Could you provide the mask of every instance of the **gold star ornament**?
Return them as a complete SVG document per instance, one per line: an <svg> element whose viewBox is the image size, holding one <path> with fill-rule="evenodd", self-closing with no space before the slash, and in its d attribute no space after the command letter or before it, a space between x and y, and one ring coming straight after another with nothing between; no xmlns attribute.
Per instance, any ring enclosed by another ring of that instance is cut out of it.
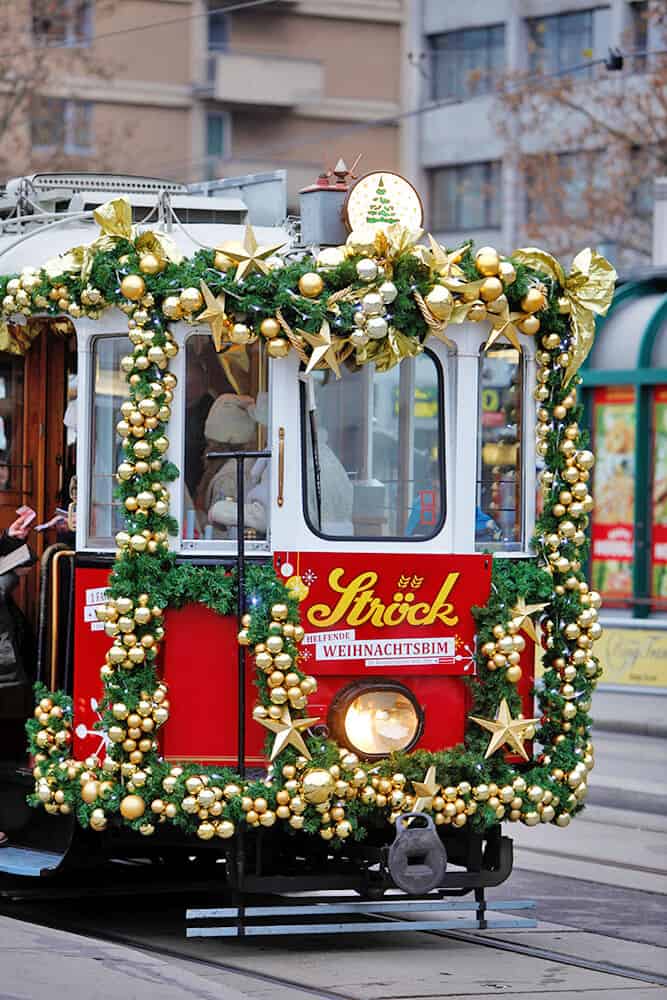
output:
<svg viewBox="0 0 667 1000"><path fill-rule="evenodd" d="M267 259L284 245L284 241L278 244L267 247L259 247L256 240L253 229L250 225L246 225L243 243L232 241L223 244L221 251L228 259L237 264L235 280L240 281L245 275L256 271L268 275L270 268Z"/></svg>
<svg viewBox="0 0 667 1000"><path fill-rule="evenodd" d="M547 607L548 602L532 604L526 604L524 597L518 597L515 605L511 610L511 616L519 623L519 628L523 631L537 644L538 638L534 622L531 616Z"/></svg>
<svg viewBox="0 0 667 1000"><path fill-rule="evenodd" d="M341 376L339 361L335 345L332 339L329 323L323 319L319 332L315 335L299 328L298 332L313 349L305 372L306 376L323 361L335 374L338 380Z"/></svg>
<svg viewBox="0 0 667 1000"><path fill-rule="evenodd" d="M504 745L520 755L524 760L528 761L529 757L524 747L525 733L531 726L539 722L539 718L527 719L512 719L506 698L502 698L495 721L470 716L471 720L493 734L485 753L485 759L493 755L498 749Z"/></svg>
<svg viewBox="0 0 667 1000"><path fill-rule="evenodd" d="M216 351L221 352L225 332L229 327L230 323L226 313L224 291L217 296L214 296L207 284L202 279L199 284L206 303L206 308L198 317L198 321L207 323L210 327Z"/></svg>
<svg viewBox="0 0 667 1000"><path fill-rule="evenodd" d="M274 719L269 717L256 719L259 723L276 735L270 755L272 761L289 745L293 746L300 754L310 760L311 755L301 733L319 721L319 717L309 718L292 719L288 707L283 705L280 719Z"/></svg>
<svg viewBox="0 0 667 1000"><path fill-rule="evenodd" d="M432 810L433 798L438 793L440 786L436 779L436 768L432 764L428 769L423 782L412 782L415 795L415 803L411 810L416 813L426 810Z"/></svg>

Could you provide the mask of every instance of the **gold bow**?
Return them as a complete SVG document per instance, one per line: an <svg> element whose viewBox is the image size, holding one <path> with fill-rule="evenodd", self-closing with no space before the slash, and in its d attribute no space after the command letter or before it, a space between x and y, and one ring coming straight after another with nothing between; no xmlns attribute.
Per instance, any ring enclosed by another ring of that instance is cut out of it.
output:
<svg viewBox="0 0 667 1000"><path fill-rule="evenodd" d="M12 324L11 328L5 321L0 320L0 351L20 356L24 356L30 348L32 341L38 334L40 330L40 325L29 323L23 326L16 325Z"/></svg>
<svg viewBox="0 0 667 1000"><path fill-rule="evenodd" d="M357 352L357 359L359 364L374 362L377 371L384 372L389 370L406 358L415 356L423 351L423 347L415 337L408 336L390 326L387 336L378 340L371 340L361 352Z"/></svg>
<svg viewBox="0 0 667 1000"><path fill-rule="evenodd" d="M81 276L84 281L88 279L97 253L111 251L119 240L126 240L134 243L137 253L153 253L163 265L167 261L178 263L182 260L182 256L173 240L168 236L149 230L139 233L132 223L132 211L130 202L124 196L107 202L94 211L93 215L101 230L100 235L88 246L80 248L83 252L81 267Z"/></svg>
<svg viewBox="0 0 667 1000"><path fill-rule="evenodd" d="M572 344L570 348L570 361L564 375L564 384L568 383L580 368L591 350L595 335L595 315L605 316L612 301L617 274L610 262L591 248L587 248L578 253L573 260L570 273L567 277L560 263L546 251L531 247L517 250L512 254L512 258L548 275L562 286L564 296L569 301L572 333Z"/></svg>

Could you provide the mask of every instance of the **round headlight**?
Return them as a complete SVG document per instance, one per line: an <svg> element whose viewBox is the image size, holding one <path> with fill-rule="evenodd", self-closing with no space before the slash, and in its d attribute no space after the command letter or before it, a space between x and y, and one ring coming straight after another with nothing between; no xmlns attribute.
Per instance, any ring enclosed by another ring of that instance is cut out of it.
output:
<svg viewBox="0 0 667 1000"><path fill-rule="evenodd" d="M400 684L388 682L378 683L367 682L353 685L340 693L332 705L332 729L340 742L350 747L365 758L382 757L394 752L409 750L417 741L423 729L423 713L411 692Z"/></svg>

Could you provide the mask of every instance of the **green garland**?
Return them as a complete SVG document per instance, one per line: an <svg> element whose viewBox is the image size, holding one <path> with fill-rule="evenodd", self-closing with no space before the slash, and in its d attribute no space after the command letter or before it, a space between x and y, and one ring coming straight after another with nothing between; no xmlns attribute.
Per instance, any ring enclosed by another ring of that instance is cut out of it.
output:
<svg viewBox="0 0 667 1000"><path fill-rule="evenodd" d="M105 758L71 759L71 702L65 695L36 688L37 708L27 727L36 783L31 802L53 813L75 813L81 824L99 830L118 820L148 836L168 821L203 839L232 837L241 824L307 831L337 845L349 837L388 836L388 822L421 802L439 825L483 831L503 819L566 824L582 806L593 758L590 740L590 697L601 670L591 648L599 633L598 596L590 592L581 573L591 501L587 484L592 459L578 425L575 372L589 346L593 311L604 312L611 294L614 273L598 255L577 258L570 277L543 251L524 250L503 261L494 249L446 251L432 241L429 252L396 226L368 243L353 233L348 246L269 269L260 265L239 281L223 251L199 251L189 260L177 260L164 236L131 232L127 207L120 199L99 211L104 235L89 248L78 248L44 267L0 278L4 314L96 316L113 304L127 312L133 351L120 362L130 388L118 426L124 453L118 472L118 494L126 509L107 607L100 613L112 644L101 671L104 689L99 726L110 739ZM438 752L417 751L368 765L343 748L307 732L307 700L317 683L300 669L298 603L269 564L247 568L248 613L242 622L238 640L252 651L257 668L258 703L252 714L261 725L288 725L290 738L277 755L270 737L266 754L275 756L265 781L246 782L229 769L171 764L160 757L156 734L169 716L168 690L155 671L166 609L197 601L223 616L234 612L237 598L235 574L227 569L178 565L166 542L177 526L169 513L168 485L179 473L164 457L176 378L167 369L178 348L168 327L169 318L197 322L204 306L201 287L212 328L233 344L263 336L270 356L280 358L293 348L308 363L313 348L305 335L329 336L337 360L386 368L420 351L425 340L466 319L487 319L496 335L518 345L517 333L538 335L538 451L544 459L544 510L535 533L536 561L494 560L489 603L473 610L478 629L477 674L471 681L472 715L493 721L503 700L515 720L522 709L517 689L525 621L539 609L544 637L544 677L538 696L542 716L537 731L526 721L521 739L537 736L545 750L531 765L508 764L501 752L487 757L488 735L474 721L467 725L464 745Z"/></svg>

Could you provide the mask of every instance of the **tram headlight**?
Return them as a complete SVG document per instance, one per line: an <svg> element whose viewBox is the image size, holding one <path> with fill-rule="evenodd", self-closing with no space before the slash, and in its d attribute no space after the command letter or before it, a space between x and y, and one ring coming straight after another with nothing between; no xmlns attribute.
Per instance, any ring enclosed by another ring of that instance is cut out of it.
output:
<svg viewBox="0 0 667 1000"><path fill-rule="evenodd" d="M409 750L418 740L423 730L423 712L410 690L398 683L377 681L356 683L340 692L331 706L331 727L338 741L348 746L365 758L383 757L393 752Z"/></svg>

